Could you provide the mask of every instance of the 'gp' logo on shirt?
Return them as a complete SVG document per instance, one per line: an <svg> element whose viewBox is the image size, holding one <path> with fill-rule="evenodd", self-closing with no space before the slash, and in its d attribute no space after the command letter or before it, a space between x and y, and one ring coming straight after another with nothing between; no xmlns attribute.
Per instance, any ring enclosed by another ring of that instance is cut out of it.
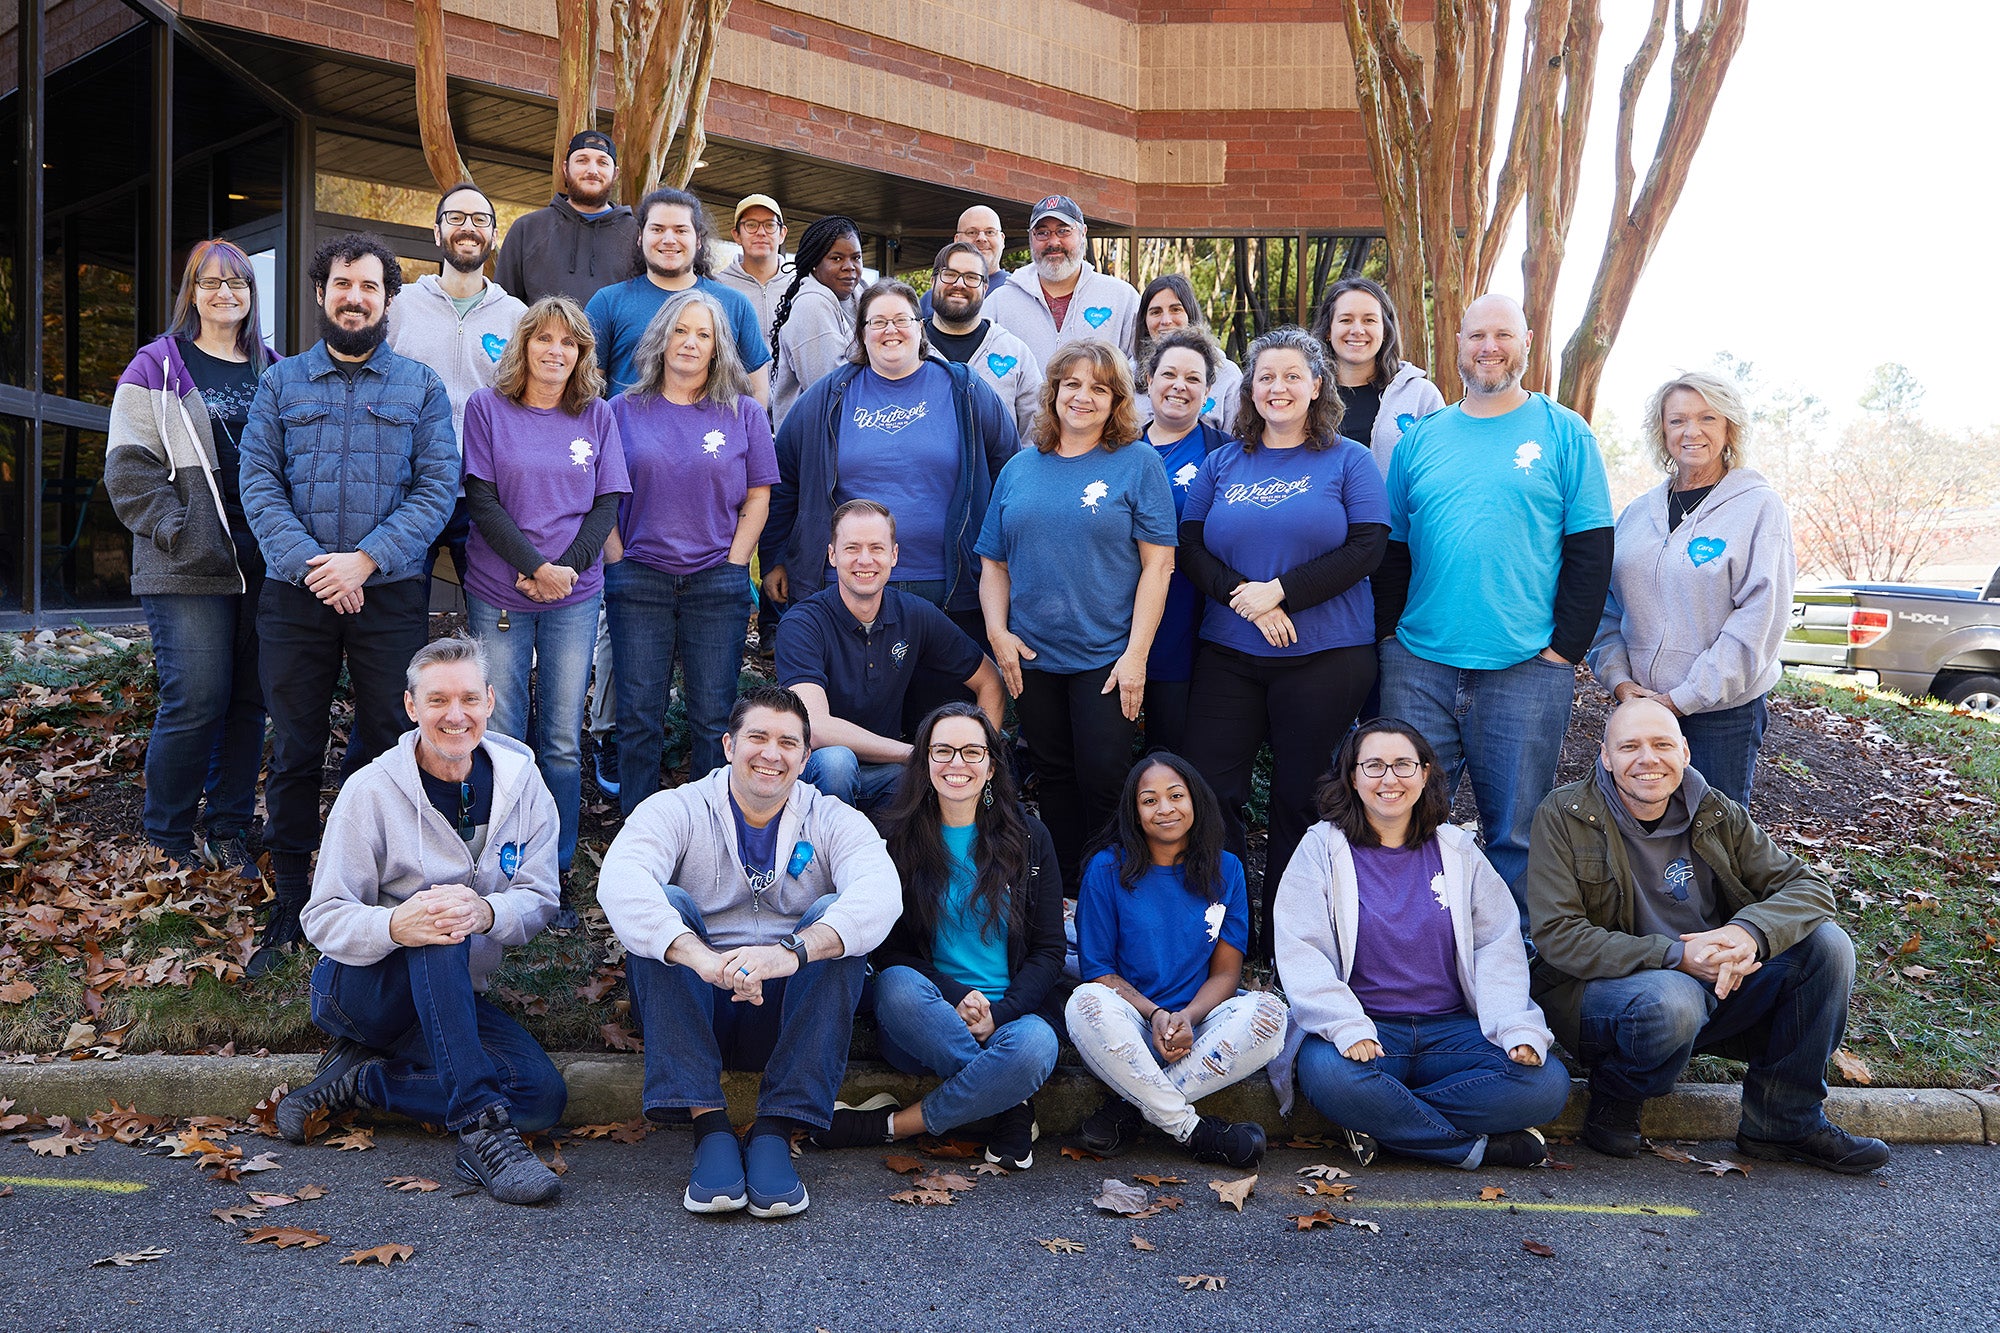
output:
<svg viewBox="0 0 2000 1333"><path fill-rule="evenodd" d="M928 401L910 407L900 406L886 407L872 412L862 408L856 408L852 419L857 428L879 430L892 434L927 416Z"/></svg>
<svg viewBox="0 0 2000 1333"><path fill-rule="evenodd" d="M1225 503L1251 503L1269 509L1297 495L1308 493L1311 488L1311 477L1307 476L1291 481L1285 481L1274 477L1252 484L1237 483L1230 486L1224 493Z"/></svg>

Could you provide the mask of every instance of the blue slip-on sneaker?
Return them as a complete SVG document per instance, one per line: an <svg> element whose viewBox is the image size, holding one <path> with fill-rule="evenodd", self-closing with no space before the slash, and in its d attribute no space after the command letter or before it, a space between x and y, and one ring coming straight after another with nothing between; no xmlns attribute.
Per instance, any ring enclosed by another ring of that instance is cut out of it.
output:
<svg viewBox="0 0 2000 1333"><path fill-rule="evenodd" d="M747 1201L743 1157L737 1138L732 1131L718 1130L702 1136L696 1144L689 1183L684 1194L683 1205L686 1210L699 1214L730 1212L744 1208Z"/></svg>
<svg viewBox="0 0 2000 1333"><path fill-rule="evenodd" d="M615 735L597 742L593 764L593 775L600 790L605 796L616 797L620 789L620 776Z"/></svg>
<svg viewBox="0 0 2000 1333"><path fill-rule="evenodd" d="M746 1150L748 1203L750 1215L761 1218L776 1218L804 1212L810 1206L808 1193L793 1164L789 1137L775 1134L761 1134L750 1137Z"/></svg>

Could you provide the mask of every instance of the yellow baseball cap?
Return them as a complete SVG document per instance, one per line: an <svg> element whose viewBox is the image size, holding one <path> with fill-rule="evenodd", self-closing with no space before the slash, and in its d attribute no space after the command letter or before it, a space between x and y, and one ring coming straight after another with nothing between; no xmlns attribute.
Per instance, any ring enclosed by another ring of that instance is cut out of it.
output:
<svg viewBox="0 0 2000 1333"><path fill-rule="evenodd" d="M785 225L783 212L776 200L765 194L753 194L742 199L735 207L732 222L732 229L741 219L743 212L752 207L762 207L772 212L776 217L780 225Z"/></svg>

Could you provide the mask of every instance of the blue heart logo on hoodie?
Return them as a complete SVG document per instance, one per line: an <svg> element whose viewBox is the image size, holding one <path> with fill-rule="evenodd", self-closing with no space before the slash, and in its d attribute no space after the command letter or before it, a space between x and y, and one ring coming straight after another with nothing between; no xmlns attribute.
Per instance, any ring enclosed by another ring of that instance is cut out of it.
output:
<svg viewBox="0 0 2000 1333"><path fill-rule="evenodd" d="M1083 312L1087 323L1094 329L1099 329L1112 317L1113 311L1108 307L1090 307Z"/></svg>
<svg viewBox="0 0 2000 1333"><path fill-rule="evenodd" d="M1411 413L1400 413L1395 419L1399 433L1407 432L1417 421L1417 417Z"/></svg>
<svg viewBox="0 0 2000 1333"><path fill-rule="evenodd" d="M1216 407L1216 402L1215 397L1211 396L1205 399L1201 411L1203 415L1208 414L1213 412Z"/></svg>
<svg viewBox="0 0 2000 1333"><path fill-rule="evenodd" d="M987 363L989 369L996 379L1003 378L1019 365L1017 358L1010 356L1004 356L997 354L988 354Z"/></svg>
<svg viewBox="0 0 2000 1333"><path fill-rule="evenodd" d="M507 339L491 333L481 335L481 346L486 353L493 362L500 360L507 345Z"/></svg>
<svg viewBox="0 0 2000 1333"><path fill-rule="evenodd" d="M1698 567L1720 557L1726 549L1726 541L1720 538L1708 537L1697 537L1688 542L1687 551L1691 562Z"/></svg>

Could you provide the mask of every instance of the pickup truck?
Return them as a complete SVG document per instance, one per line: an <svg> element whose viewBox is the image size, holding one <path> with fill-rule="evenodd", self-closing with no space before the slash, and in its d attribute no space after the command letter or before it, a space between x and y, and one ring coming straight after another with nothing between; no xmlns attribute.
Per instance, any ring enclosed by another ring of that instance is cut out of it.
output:
<svg viewBox="0 0 2000 1333"><path fill-rule="evenodd" d="M1841 583L1795 590L1790 626L1779 653L1788 668L1808 673L1852 676L1865 684L1886 686L1914 697L1929 696L2000 720L2000 569L1983 590L1899 584Z"/></svg>

